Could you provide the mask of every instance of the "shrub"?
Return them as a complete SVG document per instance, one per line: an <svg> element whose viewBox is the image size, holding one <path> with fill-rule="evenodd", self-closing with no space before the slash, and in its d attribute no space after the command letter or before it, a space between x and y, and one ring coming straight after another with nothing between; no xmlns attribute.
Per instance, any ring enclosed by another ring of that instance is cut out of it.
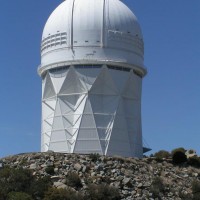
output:
<svg viewBox="0 0 200 200"><path fill-rule="evenodd" d="M35 198L33 199L44 198L44 195L45 193L48 189L49 188L53 185L52 184L50 177L42 177L44 178L39 177L36 181L35 179L31 184L29 191L29 195L30 194Z"/></svg>
<svg viewBox="0 0 200 200"><path fill-rule="evenodd" d="M0 170L0 192L1 196L0 199L6 199L8 193L13 191L16 192L27 192L31 184L31 183L34 179L33 174L32 176L31 171L23 169L15 169L9 168L5 168Z"/></svg>
<svg viewBox="0 0 200 200"><path fill-rule="evenodd" d="M200 167L200 158L196 156L192 156L194 157L190 157L188 160L188 164L195 167Z"/></svg>
<svg viewBox="0 0 200 200"><path fill-rule="evenodd" d="M199 200L200 198L200 181L195 180L195 181L192 182L192 188L193 196L193 200Z"/></svg>
<svg viewBox="0 0 200 200"><path fill-rule="evenodd" d="M93 153L89 155L89 158L94 162L98 161L100 157L101 156L97 153Z"/></svg>
<svg viewBox="0 0 200 200"><path fill-rule="evenodd" d="M55 166L49 166L45 168L45 172L50 175L54 175L55 174L54 167Z"/></svg>
<svg viewBox="0 0 200 200"><path fill-rule="evenodd" d="M71 172L67 175L66 182L67 180L67 185L69 185L69 186L78 188L82 187L82 185L80 177L78 176L79 175L73 172Z"/></svg>
<svg viewBox="0 0 200 200"><path fill-rule="evenodd" d="M186 162L187 162L187 158L184 152L182 151L177 151L173 153L172 160L174 164L180 164Z"/></svg>
<svg viewBox="0 0 200 200"><path fill-rule="evenodd" d="M45 194L44 200L79 200L84 198L80 195L80 194L76 192L71 189L64 189L50 188Z"/></svg>
<svg viewBox="0 0 200 200"><path fill-rule="evenodd" d="M8 196L7 200L33 200L33 199L29 194L21 192L12 192L8 194Z"/></svg>
<svg viewBox="0 0 200 200"><path fill-rule="evenodd" d="M164 158L169 158L170 157L170 153L169 152L164 150L162 150L158 151L157 154L156 152L154 156L155 156L157 160L162 160Z"/></svg>
<svg viewBox="0 0 200 200"><path fill-rule="evenodd" d="M90 200L119 200L121 199L118 189L105 184L97 185L96 185L93 184L88 186L88 190L87 193L88 191L87 198L85 199Z"/></svg>
<svg viewBox="0 0 200 200"><path fill-rule="evenodd" d="M153 198L160 198L160 193L163 193L165 191L165 187L163 183L163 180L159 177L155 177L153 181L152 182L150 189L151 193L153 194Z"/></svg>
<svg viewBox="0 0 200 200"><path fill-rule="evenodd" d="M30 197L34 199L42 199L44 196L44 194L52 184L49 177L40 178L40 177L36 179L36 177L32 175L32 171L25 169L21 169L5 168L0 170L0 200L4 200L9 198L9 200L11 200L16 196L15 200L16 198L20 199L30 199Z"/></svg>
<svg viewBox="0 0 200 200"><path fill-rule="evenodd" d="M190 154L196 153L195 152L195 151L191 149L187 152Z"/></svg>
<svg viewBox="0 0 200 200"><path fill-rule="evenodd" d="M185 155L186 150L182 147L178 148L176 148L171 151L171 154L173 157L174 153L179 152L183 152Z"/></svg>

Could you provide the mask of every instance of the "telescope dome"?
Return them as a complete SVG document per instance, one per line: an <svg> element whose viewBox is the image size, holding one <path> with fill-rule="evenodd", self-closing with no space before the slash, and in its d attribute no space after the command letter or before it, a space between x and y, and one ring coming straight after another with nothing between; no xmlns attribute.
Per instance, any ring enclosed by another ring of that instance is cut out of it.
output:
<svg viewBox="0 0 200 200"><path fill-rule="evenodd" d="M119 0L65 0L52 13L47 21L43 31L41 47L41 65L39 71L40 74L53 67L69 63L70 64L77 64L81 62L83 64L100 64L104 63L113 65L124 63L137 70L143 76L146 72L143 63L144 49L143 38L140 27L136 17L133 13L124 3Z"/></svg>
<svg viewBox="0 0 200 200"><path fill-rule="evenodd" d="M141 106L142 80L146 73L143 63L144 49L143 39L139 23L131 10L121 0L65 0L54 10L47 21L43 31L41 47L41 65L38 70L39 73L42 78L42 110L41 151L49 151L68 153L75 153L86 154L97 153L101 155L118 155L128 157L135 157L142 158L143 153L141 117Z"/></svg>

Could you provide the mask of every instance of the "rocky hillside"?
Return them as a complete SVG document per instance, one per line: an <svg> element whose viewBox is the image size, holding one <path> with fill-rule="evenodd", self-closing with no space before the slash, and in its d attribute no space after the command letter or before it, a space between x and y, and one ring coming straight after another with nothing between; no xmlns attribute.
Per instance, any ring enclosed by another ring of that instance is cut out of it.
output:
<svg viewBox="0 0 200 200"><path fill-rule="evenodd" d="M176 166L172 164L170 160L165 160L158 162L153 158L145 158L141 159L116 157L109 157L94 155L87 155L65 154L49 152L47 153L36 153L16 155L0 159L0 167L4 169L7 165L13 168L19 168L21 167L32 170L33 176L50 176L54 186L58 188L66 188L70 187L65 178L72 172L76 173L80 178L82 184L78 189L74 187L73 190L78 190L84 193L86 192L89 184L95 184L97 185L106 183L108 185L116 187L119 191L122 199L145 199L149 200L158 199L168 200L181 199L192 199L192 185L196 181L200 180L200 169L186 165Z"/></svg>

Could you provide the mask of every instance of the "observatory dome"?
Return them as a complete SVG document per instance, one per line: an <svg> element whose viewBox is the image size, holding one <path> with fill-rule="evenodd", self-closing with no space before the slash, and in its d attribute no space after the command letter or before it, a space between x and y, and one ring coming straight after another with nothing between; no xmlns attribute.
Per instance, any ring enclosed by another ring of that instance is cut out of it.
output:
<svg viewBox="0 0 200 200"><path fill-rule="evenodd" d="M143 77L146 72L143 63L144 48L143 39L139 23L138 23L136 18L132 11L123 3L119 0L64 0L54 11L49 18L44 28L42 37L41 50L41 65L39 69L40 76L47 70L53 67L53 68L69 64L69 65L82 63L83 64L102 64L104 63L112 65L123 65L136 69Z"/></svg>

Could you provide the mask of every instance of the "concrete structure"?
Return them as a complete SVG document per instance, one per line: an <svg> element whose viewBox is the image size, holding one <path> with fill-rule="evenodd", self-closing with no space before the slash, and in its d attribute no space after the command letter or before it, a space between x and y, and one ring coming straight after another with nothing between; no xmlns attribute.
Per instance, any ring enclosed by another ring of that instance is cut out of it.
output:
<svg viewBox="0 0 200 200"><path fill-rule="evenodd" d="M39 73L42 78L42 140L41 145L42 151L52 150L57 152L78 153L86 154L93 153L97 153L105 155L111 155L132 156L141 157L143 153L142 144L141 115L141 96L142 78L146 73L143 63L143 39L140 27L135 16L128 7L119 0L64 0L55 10L49 18L44 28L41 47L41 65L38 70Z"/></svg>

